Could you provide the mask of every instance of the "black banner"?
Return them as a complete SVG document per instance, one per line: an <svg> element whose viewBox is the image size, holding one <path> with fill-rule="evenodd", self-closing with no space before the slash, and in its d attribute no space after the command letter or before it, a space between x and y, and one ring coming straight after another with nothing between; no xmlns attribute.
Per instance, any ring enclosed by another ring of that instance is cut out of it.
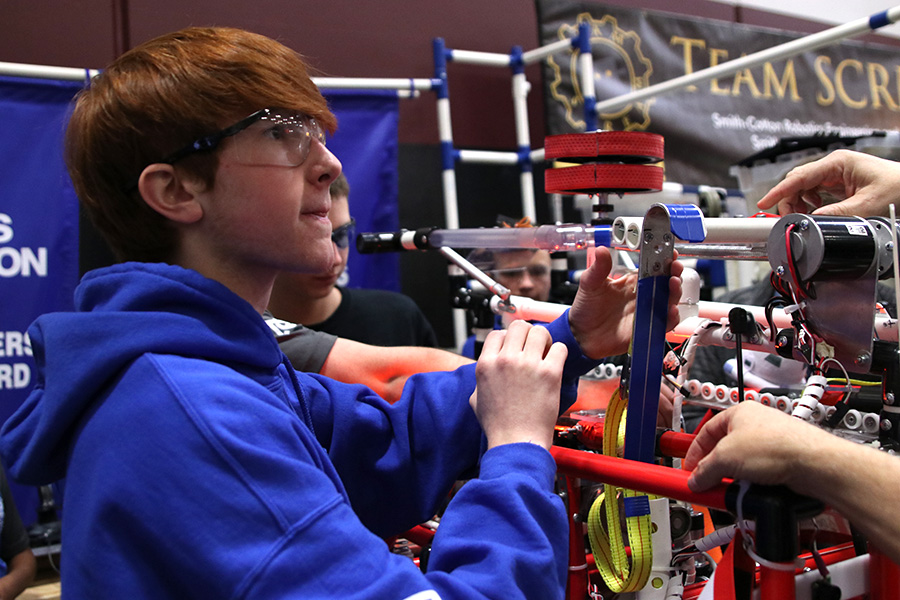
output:
<svg viewBox="0 0 900 600"><path fill-rule="evenodd" d="M598 129L649 131L665 136L667 180L688 185L709 185L737 188L737 180L729 174L729 166L776 143L781 138L810 136L824 133L855 136L897 128L900 117L900 52L895 48L847 41L762 65L633 104L612 114L599 115ZM596 95L598 102L800 38L774 30L656 12L641 11L570 0L536 0L542 45L577 36L579 24L590 23ZM550 58L543 66L548 134L585 131L584 102L576 68L578 52L561 51Z"/></svg>

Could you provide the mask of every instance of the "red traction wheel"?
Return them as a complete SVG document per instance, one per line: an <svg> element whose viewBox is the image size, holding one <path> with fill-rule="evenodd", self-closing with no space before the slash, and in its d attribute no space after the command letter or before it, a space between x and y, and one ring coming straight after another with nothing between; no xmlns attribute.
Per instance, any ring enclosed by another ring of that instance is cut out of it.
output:
<svg viewBox="0 0 900 600"><path fill-rule="evenodd" d="M563 159L575 162L597 162L598 157L608 162L638 163L642 164L658 162L664 160L664 138L660 135L644 132L610 131L600 131L582 134L565 134L545 137L545 158L549 160Z"/></svg>
<svg viewBox="0 0 900 600"><path fill-rule="evenodd" d="M550 193L573 194L626 193L661 191L663 182L663 168L653 165L627 164L587 164L572 167L549 169L545 172L545 192Z"/></svg>
<svg viewBox="0 0 900 600"><path fill-rule="evenodd" d="M577 194L629 193L659 191L663 188L663 168L650 164L662 161L664 157L664 138L659 135L645 132L599 131L582 134L565 134L546 137L544 153L547 160L561 160L566 162L585 163L577 166L548 169L545 173L545 189L546 193Z"/></svg>

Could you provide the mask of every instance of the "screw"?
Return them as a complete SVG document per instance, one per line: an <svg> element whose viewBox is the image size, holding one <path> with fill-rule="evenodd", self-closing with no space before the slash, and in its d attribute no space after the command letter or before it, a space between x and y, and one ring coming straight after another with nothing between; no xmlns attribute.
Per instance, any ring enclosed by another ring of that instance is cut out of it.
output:
<svg viewBox="0 0 900 600"><path fill-rule="evenodd" d="M800 230L803 231L807 230L809 226L809 221L806 219L804 219L800 221L799 226Z"/></svg>
<svg viewBox="0 0 900 600"><path fill-rule="evenodd" d="M861 366L865 365L869 363L871 357L869 353L865 352L861 352L855 359L855 364Z"/></svg>
<svg viewBox="0 0 900 600"><path fill-rule="evenodd" d="M885 249L889 251L892 251L894 247L894 246L893 242L887 242L885 245Z"/></svg>
<svg viewBox="0 0 900 600"><path fill-rule="evenodd" d="M652 232L648 231L644 233L644 241L645 243L649 243L653 240L653 236Z"/></svg>
<svg viewBox="0 0 900 600"><path fill-rule="evenodd" d="M891 430L892 429L892 425L891 421L887 420L882 420L880 423L880 429L886 432Z"/></svg>
<svg viewBox="0 0 900 600"><path fill-rule="evenodd" d="M894 392L887 392L884 399L886 404L893 405L895 402L895 397L893 393Z"/></svg>
<svg viewBox="0 0 900 600"><path fill-rule="evenodd" d="M775 270L776 274L780 277L784 275L785 274L785 270L784 266L778 266Z"/></svg>

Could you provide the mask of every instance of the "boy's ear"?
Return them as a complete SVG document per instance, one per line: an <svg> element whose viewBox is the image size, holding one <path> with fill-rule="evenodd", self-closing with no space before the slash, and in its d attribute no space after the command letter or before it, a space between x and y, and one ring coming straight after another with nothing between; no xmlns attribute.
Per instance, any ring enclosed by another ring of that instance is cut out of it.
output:
<svg viewBox="0 0 900 600"><path fill-rule="evenodd" d="M188 179L178 172L173 165L162 163L155 163L146 167L141 174L138 181L138 189L145 202L154 210L170 220L185 224L193 223L201 219L203 215L202 206L197 197L197 193L205 188L202 183L192 178Z"/></svg>

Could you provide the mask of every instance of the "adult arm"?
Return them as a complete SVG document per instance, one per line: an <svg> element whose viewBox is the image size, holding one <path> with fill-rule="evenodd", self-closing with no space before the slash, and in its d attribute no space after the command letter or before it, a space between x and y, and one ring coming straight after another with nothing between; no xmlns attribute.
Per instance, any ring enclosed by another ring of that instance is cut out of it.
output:
<svg viewBox="0 0 900 600"><path fill-rule="evenodd" d="M3 527L0 536L0 556L7 564L7 574L0 578L0 600L5 600L17 597L33 581L36 574L36 560L30 548L28 535L17 509L4 470L0 467L0 497L3 503Z"/></svg>
<svg viewBox="0 0 900 600"><path fill-rule="evenodd" d="M779 214L806 213L848 216L853 215L865 217L888 216L890 203L896 205L900 198L900 163L849 150L836 150L822 159L797 167L788 172L784 179L759 200L758 207L764 210L777 206ZM839 202L828 204L827 201L835 199Z"/></svg>
<svg viewBox="0 0 900 600"><path fill-rule="evenodd" d="M702 491L729 477L769 485L786 485L798 493L818 498L845 516L894 562L900 563L900 521L896 520L897 500L900 495L900 458L838 437L810 424L754 402L745 402L719 414L705 425L692 444L686 457L685 467L693 471L688 483L693 491Z"/></svg>
<svg viewBox="0 0 900 600"><path fill-rule="evenodd" d="M29 547L14 556L11 560L7 562L7 574L0 578L0 600L10 600L19 596L34 580L36 574L37 568L36 560L32 551Z"/></svg>
<svg viewBox="0 0 900 600"><path fill-rule="evenodd" d="M413 374L436 371L451 371L473 361L448 351L432 348L406 346L388 348L369 345L342 338L337 338L321 369L320 374L345 383L359 383L367 386L383 398L392 403L399 399L407 379Z"/></svg>

